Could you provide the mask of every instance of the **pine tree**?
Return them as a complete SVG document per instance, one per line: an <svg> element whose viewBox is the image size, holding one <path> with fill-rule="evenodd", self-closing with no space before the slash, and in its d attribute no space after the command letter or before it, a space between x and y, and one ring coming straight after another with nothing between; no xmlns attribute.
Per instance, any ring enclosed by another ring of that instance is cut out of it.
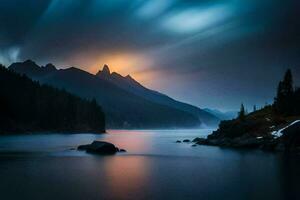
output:
<svg viewBox="0 0 300 200"><path fill-rule="evenodd" d="M286 96L291 96L294 92L293 84L293 80L292 73L290 69L288 69L285 74L284 79L282 83L283 83L282 88L283 86L283 94Z"/></svg>
<svg viewBox="0 0 300 200"><path fill-rule="evenodd" d="M285 74L283 81L280 81L277 90L277 95L275 99L274 105L275 109L278 113L287 114L287 115L292 114L293 110L293 106L291 102L293 101L294 90L293 85L293 78L292 73L290 69L288 69Z"/></svg>
<svg viewBox="0 0 300 200"><path fill-rule="evenodd" d="M253 107L253 112L256 112L257 110L257 108L255 104Z"/></svg>
<svg viewBox="0 0 300 200"><path fill-rule="evenodd" d="M245 108L242 102L241 106L239 114L238 112L238 117L240 120L244 120L245 118L246 113Z"/></svg>

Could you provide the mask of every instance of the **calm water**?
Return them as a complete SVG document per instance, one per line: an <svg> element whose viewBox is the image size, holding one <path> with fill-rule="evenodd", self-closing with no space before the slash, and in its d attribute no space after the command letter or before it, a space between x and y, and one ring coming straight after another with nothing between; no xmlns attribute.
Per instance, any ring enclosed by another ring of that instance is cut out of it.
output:
<svg viewBox="0 0 300 200"><path fill-rule="evenodd" d="M109 131L109 134L102 135L88 134L73 134L69 135L53 134L0 136L0 199L120 199L231 199L270 199L274 200L281 199L300 199L300 157L285 157L279 154L275 154L258 151L224 149L216 147L201 146L193 147L189 144L176 144L175 140L190 139L200 136L204 137L212 130L187 130L175 131ZM88 154L74 150L78 145L92 142L94 140L102 140L111 142L129 152L112 156L100 156Z"/></svg>

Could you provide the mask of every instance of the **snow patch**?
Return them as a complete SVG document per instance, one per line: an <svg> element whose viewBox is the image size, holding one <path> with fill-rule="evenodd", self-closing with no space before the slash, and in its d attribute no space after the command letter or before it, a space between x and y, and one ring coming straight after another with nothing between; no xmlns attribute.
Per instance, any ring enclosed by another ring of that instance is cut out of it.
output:
<svg viewBox="0 0 300 200"><path fill-rule="evenodd" d="M283 135L283 131L289 127L299 122L300 122L300 120L297 120L291 123L285 127L277 131L273 131L271 134L275 137L281 137Z"/></svg>

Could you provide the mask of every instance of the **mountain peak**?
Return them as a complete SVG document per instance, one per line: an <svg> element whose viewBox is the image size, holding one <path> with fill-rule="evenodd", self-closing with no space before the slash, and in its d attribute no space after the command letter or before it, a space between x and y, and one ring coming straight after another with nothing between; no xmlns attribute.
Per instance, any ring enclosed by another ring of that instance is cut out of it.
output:
<svg viewBox="0 0 300 200"><path fill-rule="evenodd" d="M105 64L103 67L102 72L105 73L106 73L110 74L110 70L108 66L108 65Z"/></svg>
<svg viewBox="0 0 300 200"><path fill-rule="evenodd" d="M98 71L99 72L95 75L97 76L101 76L99 75L104 76L109 76L111 73L109 68L107 64L106 63L103 67L103 69Z"/></svg>
<svg viewBox="0 0 300 200"><path fill-rule="evenodd" d="M128 75L124 77L126 81L127 79L127 82L130 82L132 84L137 84L141 86L142 86L139 82L134 79L131 75Z"/></svg>
<svg viewBox="0 0 300 200"><path fill-rule="evenodd" d="M26 75L31 76L35 77L40 75L42 70L39 65L37 65L34 61L30 60L25 60L27 61L21 62L12 63L8 68L12 70L21 74L28 74Z"/></svg>
<svg viewBox="0 0 300 200"><path fill-rule="evenodd" d="M128 74L125 78L130 80L134 79L129 75Z"/></svg>
<svg viewBox="0 0 300 200"><path fill-rule="evenodd" d="M27 60L23 62L19 62L13 63L9 66L10 69L15 70L19 70L23 71L24 70L28 71L29 69L29 71L36 70L34 71L40 70L40 66L35 63L35 62L31 60Z"/></svg>
<svg viewBox="0 0 300 200"><path fill-rule="evenodd" d="M37 65L35 62L29 59L25 61L24 60L23 64L30 65Z"/></svg>
<svg viewBox="0 0 300 200"><path fill-rule="evenodd" d="M43 68L49 71L53 71L57 70L55 66L51 63L49 63Z"/></svg>
<svg viewBox="0 0 300 200"><path fill-rule="evenodd" d="M50 63L45 66L40 66L33 61L28 59L28 60L21 62L17 62L10 65L9 68L10 69L21 74L25 74L29 76L30 77L37 77L46 75L53 72L57 71L56 67L52 64Z"/></svg>
<svg viewBox="0 0 300 200"><path fill-rule="evenodd" d="M29 59L25 61L22 63L18 63L24 66L23 67L34 69L38 70L39 68L40 70L40 66L37 64L35 64L37 63L33 61Z"/></svg>

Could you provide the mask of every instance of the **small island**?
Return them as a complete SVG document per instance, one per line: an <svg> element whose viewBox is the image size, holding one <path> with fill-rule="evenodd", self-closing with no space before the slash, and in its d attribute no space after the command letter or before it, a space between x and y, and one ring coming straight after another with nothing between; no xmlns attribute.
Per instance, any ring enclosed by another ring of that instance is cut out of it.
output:
<svg viewBox="0 0 300 200"><path fill-rule="evenodd" d="M102 155L112 155L118 152L126 152L126 150L124 149L120 149L113 144L108 142L100 141L94 141L90 144L82 145L78 146L77 150L84 150L88 153L92 153Z"/></svg>
<svg viewBox="0 0 300 200"><path fill-rule="evenodd" d="M291 70L287 70L283 80L279 83L276 96L272 105L267 105L261 109L257 110L255 105L252 113L247 114L244 106L242 103L240 111L236 119L223 121L219 124L219 128L207 137L206 139L202 138L196 138L192 141L200 145L208 145L239 148L259 148L265 150L292 152L300 152L300 89L293 86L293 78Z"/></svg>

